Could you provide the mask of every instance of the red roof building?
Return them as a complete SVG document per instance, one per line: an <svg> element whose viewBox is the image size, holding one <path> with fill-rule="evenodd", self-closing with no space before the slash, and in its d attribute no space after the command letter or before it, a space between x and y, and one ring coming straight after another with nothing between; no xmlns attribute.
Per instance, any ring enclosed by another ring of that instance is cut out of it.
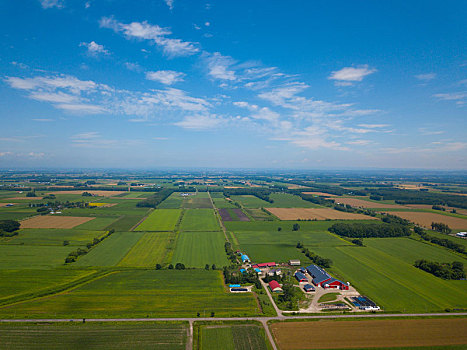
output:
<svg viewBox="0 0 467 350"><path fill-rule="evenodd" d="M272 292L276 292L278 293L283 292L283 291L280 285L277 281L273 280L269 282L269 288L270 288Z"/></svg>

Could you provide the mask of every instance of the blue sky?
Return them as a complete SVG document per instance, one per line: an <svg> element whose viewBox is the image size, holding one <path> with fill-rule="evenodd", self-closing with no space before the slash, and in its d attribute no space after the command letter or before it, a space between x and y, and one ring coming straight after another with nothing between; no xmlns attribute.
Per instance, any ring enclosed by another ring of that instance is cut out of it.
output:
<svg viewBox="0 0 467 350"><path fill-rule="evenodd" d="M0 119L0 167L57 167L142 168L179 167L324 169L329 168L408 168L467 169L467 1L306 1L70 0L0 0Z"/></svg>

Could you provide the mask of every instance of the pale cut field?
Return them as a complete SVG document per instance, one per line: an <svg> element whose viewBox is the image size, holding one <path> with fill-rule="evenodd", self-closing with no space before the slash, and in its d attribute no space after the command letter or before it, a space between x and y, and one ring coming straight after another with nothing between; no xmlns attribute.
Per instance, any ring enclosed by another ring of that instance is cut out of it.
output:
<svg viewBox="0 0 467 350"><path fill-rule="evenodd" d="M417 209L432 209L432 205L422 204L407 204L406 207ZM452 211L450 210L455 209L458 214L467 215L467 209L463 209L450 207L442 206L448 211Z"/></svg>
<svg viewBox="0 0 467 350"><path fill-rule="evenodd" d="M127 193L127 191L115 191L95 190L74 190L70 191L56 191L48 193L50 194L77 194L81 195L83 192L87 192L92 194L96 196L112 197L123 193Z"/></svg>
<svg viewBox="0 0 467 350"><path fill-rule="evenodd" d="M356 198L353 198L346 197L342 198L333 198L335 203L348 204L352 206L352 207L373 208L383 208L406 209L406 207L401 205L395 204L389 204L372 202Z"/></svg>
<svg viewBox="0 0 467 350"><path fill-rule="evenodd" d="M320 196L333 197L337 197L336 195L328 193L322 192L318 192L312 191L310 192L301 192L304 194L315 195Z"/></svg>
<svg viewBox="0 0 467 350"><path fill-rule="evenodd" d="M38 216L28 219L21 221L21 228L55 228L70 229L89 221L95 219L95 217L81 217L59 216L50 216Z"/></svg>
<svg viewBox="0 0 467 350"><path fill-rule="evenodd" d="M357 214L338 211L330 208L264 208L268 211L277 217L281 220L307 220L311 219L322 220L330 219L335 220L364 220L375 219L373 217L361 214Z"/></svg>
<svg viewBox="0 0 467 350"><path fill-rule="evenodd" d="M442 346L467 344L467 318L455 318L453 319L409 319L387 320L339 321L332 321L324 320L316 322L284 322L271 324L271 328L280 349L286 350L307 349L367 348L392 347ZM319 334L319 341L313 341L303 334Z"/></svg>
<svg viewBox="0 0 467 350"><path fill-rule="evenodd" d="M3 198L6 200L40 200L44 198L42 197L41 197L37 196L39 197L11 197Z"/></svg>
<svg viewBox="0 0 467 350"><path fill-rule="evenodd" d="M392 211L387 214L395 215L407 220L411 221L419 225L427 228L431 228L431 222L439 222L443 223L447 225L453 229L467 229L467 219L460 218L456 217L433 213L423 212L402 212Z"/></svg>

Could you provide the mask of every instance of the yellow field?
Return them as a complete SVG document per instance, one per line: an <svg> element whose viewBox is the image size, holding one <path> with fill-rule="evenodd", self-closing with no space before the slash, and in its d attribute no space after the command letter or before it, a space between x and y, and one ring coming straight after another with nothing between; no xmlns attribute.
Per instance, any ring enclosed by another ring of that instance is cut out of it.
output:
<svg viewBox="0 0 467 350"><path fill-rule="evenodd" d="M467 219L460 218L456 217L433 213L423 212L402 212L390 211L389 214L395 215L413 222L419 225L427 228L431 228L431 222L439 222L443 223L447 225L453 229L467 229Z"/></svg>
<svg viewBox="0 0 467 350"><path fill-rule="evenodd" d="M452 319L415 319L381 320L341 321L322 320L317 322L284 322L271 324L271 329L280 349L286 350L299 349L327 349L348 348L399 347L463 345L467 343L467 318L454 318ZM313 334L312 338L304 335Z"/></svg>
<svg viewBox="0 0 467 350"><path fill-rule="evenodd" d="M90 203L92 202L88 203L89 206L102 207L111 207L116 205L119 203L110 203L94 202Z"/></svg>
<svg viewBox="0 0 467 350"><path fill-rule="evenodd" d="M323 220L329 219L336 220L364 220L375 219L373 217L361 214L357 214L338 211L330 208L264 208L268 211L277 217L281 220L306 220L310 219Z"/></svg>
<svg viewBox="0 0 467 350"><path fill-rule="evenodd" d="M89 221L95 219L95 217L82 217L60 216L52 216L48 215L46 216L38 216L28 219L21 221L21 228L58 228L69 229Z"/></svg>

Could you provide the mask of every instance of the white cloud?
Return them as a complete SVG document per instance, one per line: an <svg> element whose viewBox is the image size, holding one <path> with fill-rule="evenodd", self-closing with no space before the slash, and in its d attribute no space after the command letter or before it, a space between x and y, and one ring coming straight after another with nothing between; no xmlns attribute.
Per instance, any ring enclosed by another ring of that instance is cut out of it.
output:
<svg viewBox="0 0 467 350"><path fill-rule="evenodd" d="M347 144L361 146L365 146L374 142L370 141L371 140L353 140L355 141L351 141L347 142Z"/></svg>
<svg viewBox="0 0 467 350"><path fill-rule="evenodd" d="M206 53L203 55L208 69L208 75L216 79L233 81L237 79L235 71L229 68L237 62L234 59L228 56L224 56L219 53L220 52L216 52L212 54Z"/></svg>
<svg viewBox="0 0 467 350"><path fill-rule="evenodd" d="M13 155L13 153L11 152L0 152L0 157L5 157Z"/></svg>
<svg viewBox="0 0 467 350"><path fill-rule="evenodd" d="M268 121L272 123L276 123L279 120L280 116L278 113L273 111L266 107L263 107L257 112L251 115L251 117L255 119L264 120Z"/></svg>
<svg viewBox="0 0 467 350"><path fill-rule="evenodd" d="M79 45L79 46L84 47L86 47L87 51L88 54L92 56L96 56L100 54L107 55L109 54L109 51L105 49L103 45L98 44L94 41L88 42L90 43L82 42Z"/></svg>
<svg viewBox="0 0 467 350"><path fill-rule="evenodd" d="M146 75L146 79L160 82L167 85L171 85L178 82L183 81L184 73L170 70L160 70L162 71L147 72Z"/></svg>
<svg viewBox="0 0 467 350"><path fill-rule="evenodd" d="M30 94L30 98L40 101L50 102L55 103L70 103L75 102L79 99L78 96L61 92L56 93L44 92L34 92Z"/></svg>
<svg viewBox="0 0 467 350"><path fill-rule="evenodd" d="M186 129L201 130L212 129L218 127L226 122L226 120L222 118L215 115L195 115L193 116L187 116L181 121L175 123L173 124Z"/></svg>
<svg viewBox="0 0 467 350"><path fill-rule="evenodd" d="M378 128L384 128L390 126L389 124L358 124L358 126L365 128L375 129Z"/></svg>
<svg viewBox="0 0 467 350"><path fill-rule="evenodd" d="M124 64L125 66L128 70L138 72L142 70L141 66L139 64L130 62L125 62Z"/></svg>
<svg viewBox="0 0 467 350"><path fill-rule="evenodd" d="M91 1L87 1L84 6L87 10L91 5Z"/></svg>
<svg viewBox="0 0 467 350"><path fill-rule="evenodd" d="M171 11L172 9L173 11L174 5L174 0L165 0L165 2Z"/></svg>
<svg viewBox="0 0 467 350"><path fill-rule="evenodd" d="M205 24L204 25L208 27L210 26L210 22L205 22Z"/></svg>
<svg viewBox="0 0 467 350"><path fill-rule="evenodd" d="M422 127L418 129L421 134L424 135L439 135L445 133L444 131L440 130L435 130L427 128L424 128Z"/></svg>
<svg viewBox="0 0 467 350"><path fill-rule="evenodd" d="M38 122L52 122L56 120L49 118L48 118L34 118L31 120Z"/></svg>
<svg viewBox="0 0 467 350"><path fill-rule="evenodd" d="M41 4L42 8L46 9L55 7L60 9L64 7L64 4L63 0L39 0Z"/></svg>
<svg viewBox="0 0 467 350"><path fill-rule="evenodd" d="M367 65L363 65L356 67L345 67L337 71L333 71L328 79L337 81L334 83L339 86L346 86L353 85L353 83L362 81L364 77L373 73L378 70L371 68Z"/></svg>
<svg viewBox="0 0 467 350"><path fill-rule="evenodd" d="M233 102L233 106L234 105L241 108L245 108L251 111L254 111L258 109L258 106L254 104L251 104L245 101L236 101L238 102Z"/></svg>
<svg viewBox="0 0 467 350"><path fill-rule="evenodd" d="M183 41L179 39L169 38L167 36L173 33L167 28L163 28L157 25L150 25L147 21L141 22L134 22L127 24L117 21L111 17L102 17L99 23L101 27L112 29L117 33L121 33L128 39L133 38L147 40L160 46L166 56L170 57L185 56L189 56L199 52L199 48L197 47L197 43Z"/></svg>
<svg viewBox="0 0 467 350"><path fill-rule="evenodd" d="M422 81L427 82L435 79L437 75L435 74L437 73L427 73L423 74L415 75L415 78Z"/></svg>
<svg viewBox="0 0 467 350"><path fill-rule="evenodd" d="M98 114L106 112L107 110L102 106L90 104L80 103L76 103L78 104L59 104L55 105L56 108L64 110L70 112L81 114Z"/></svg>
<svg viewBox="0 0 467 350"><path fill-rule="evenodd" d="M463 92L443 93L432 95L439 100L451 101L455 101L455 103L459 106L464 106L467 102L467 92L465 91L461 91Z"/></svg>

